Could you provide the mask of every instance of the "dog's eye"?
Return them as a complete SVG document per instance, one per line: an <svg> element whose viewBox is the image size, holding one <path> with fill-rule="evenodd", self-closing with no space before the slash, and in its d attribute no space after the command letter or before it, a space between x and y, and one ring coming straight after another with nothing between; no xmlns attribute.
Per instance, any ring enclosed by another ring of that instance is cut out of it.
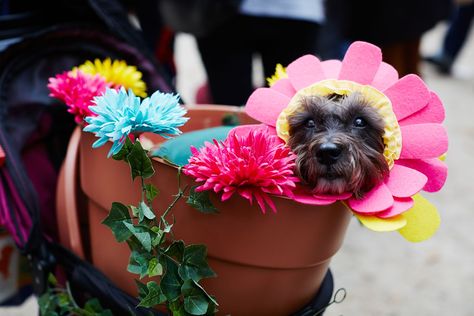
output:
<svg viewBox="0 0 474 316"><path fill-rule="evenodd" d="M314 120L310 119L306 121L305 126L305 127L310 128L315 128L316 125L315 124Z"/></svg>
<svg viewBox="0 0 474 316"><path fill-rule="evenodd" d="M353 124L356 127L361 128L366 126L367 124L367 123L363 118L359 117L358 117L354 119Z"/></svg>

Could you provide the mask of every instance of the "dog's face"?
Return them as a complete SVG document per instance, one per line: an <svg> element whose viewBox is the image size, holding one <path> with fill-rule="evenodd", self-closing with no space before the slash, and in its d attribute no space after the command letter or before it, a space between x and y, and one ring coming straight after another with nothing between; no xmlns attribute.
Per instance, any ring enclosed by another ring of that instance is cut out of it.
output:
<svg viewBox="0 0 474 316"><path fill-rule="evenodd" d="M356 197L360 198L388 175L389 169L383 154L384 148L383 138L384 128L384 121L378 112L357 92L347 96L331 95L327 97L309 96L300 99L301 110L288 117L289 129L289 146L297 156L296 165L296 172L303 182L313 188L313 192L317 194L340 194L346 192L353 192Z"/></svg>

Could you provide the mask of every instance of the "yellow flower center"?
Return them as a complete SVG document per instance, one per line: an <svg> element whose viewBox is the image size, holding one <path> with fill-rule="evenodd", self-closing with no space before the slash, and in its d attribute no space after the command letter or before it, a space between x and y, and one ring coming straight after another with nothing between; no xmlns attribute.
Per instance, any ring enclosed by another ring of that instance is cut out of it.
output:
<svg viewBox="0 0 474 316"><path fill-rule="evenodd" d="M394 161L400 157L402 142L402 137L400 128L396 117L393 111L390 99L374 87L367 85L363 85L350 81L344 80L328 79L313 84L305 88L299 90L290 101L288 105L280 114L276 123L276 128L278 136L286 142L288 142L289 134L289 128L288 117L294 113L299 111L301 107L300 103L301 97L314 95L323 96L327 96L332 94L343 95L348 95L355 92L360 93L368 102L382 117L385 123L383 139L385 147L383 153L389 167L392 168Z"/></svg>

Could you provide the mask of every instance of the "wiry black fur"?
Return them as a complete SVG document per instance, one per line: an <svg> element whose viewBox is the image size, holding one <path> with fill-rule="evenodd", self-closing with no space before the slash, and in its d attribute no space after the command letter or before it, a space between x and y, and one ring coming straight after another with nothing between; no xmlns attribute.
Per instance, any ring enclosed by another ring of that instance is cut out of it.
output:
<svg viewBox="0 0 474 316"><path fill-rule="evenodd" d="M348 96L331 95L327 97L311 96L305 97L300 100L302 109L288 118L290 128L289 132L290 136L288 144L297 157L296 164L296 174L307 184L314 188L314 192L318 194L340 194L346 192L352 192L359 198L379 183L388 175L389 169L383 154L384 146L382 135L384 131L384 121L378 112L358 93L354 93ZM340 157L335 163L328 165L318 162L316 154L321 145L330 141L342 150ZM362 118L367 124L363 127L357 127L353 124L356 118ZM308 123L311 119L314 123L314 128L312 122Z"/></svg>

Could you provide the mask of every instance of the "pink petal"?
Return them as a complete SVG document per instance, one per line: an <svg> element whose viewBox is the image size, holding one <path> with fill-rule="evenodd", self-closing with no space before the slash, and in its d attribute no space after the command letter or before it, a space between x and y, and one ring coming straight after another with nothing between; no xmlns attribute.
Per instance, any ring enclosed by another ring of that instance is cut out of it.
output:
<svg viewBox="0 0 474 316"><path fill-rule="evenodd" d="M427 182L427 177L422 173L416 170L403 166L395 164L390 171L390 175L386 181L386 185L389 189L394 197L405 198L410 197L419 192L424 186Z"/></svg>
<svg viewBox="0 0 474 316"><path fill-rule="evenodd" d="M283 109L289 104L290 98L287 96L270 88L259 88L252 93L247 102L245 109L246 113L251 117L261 122L271 126L275 126L277 118Z"/></svg>
<svg viewBox="0 0 474 316"><path fill-rule="evenodd" d="M325 79L325 75L322 67L320 62L318 58L312 55L305 55L292 62L287 68L286 70L291 83L296 90L299 90L308 86L312 84L320 81Z"/></svg>
<svg viewBox="0 0 474 316"><path fill-rule="evenodd" d="M310 191L300 187L293 191L294 197L293 195L293 200L304 204L315 205L328 205L333 203L336 202L336 199L321 199L316 197L312 195Z"/></svg>
<svg viewBox="0 0 474 316"><path fill-rule="evenodd" d="M422 124L401 126L402 138L402 149L400 159L413 159L436 158L447 152L448 146L448 140L446 131L442 125L434 123L425 123L427 124Z"/></svg>
<svg viewBox="0 0 474 316"><path fill-rule="evenodd" d="M375 75L373 80L371 84L373 86L379 90L382 91L384 90L395 83L398 79L398 73L396 69L392 66L391 65L384 62L382 62L376 74Z"/></svg>
<svg viewBox="0 0 474 316"><path fill-rule="evenodd" d="M273 89L277 91L290 97L290 98L294 96L296 92L295 88L294 88L289 79L285 78L282 78L274 83L271 87L271 89Z"/></svg>
<svg viewBox="0 0 474 316"><path fill-rule="evenodd" d="M441 101L437 94L431 91L430 93L431 97L427 105L420 110L414 113L400 121L400 125L416 124L423 123L442 123L445 118L445 110Z"/></svg>
<svg viewBox="0 0 474 316"><path fill-rule="evenodd" d="M430 159L421 160L415 159L398 159L395 163L417 170L421 172L427 176L428 180L426 184L423 189L428 192L436 192L440 190L444 185L447 177L447 167L444 162L443 162L437 158Z"/></svg>
<svg viewBox="0 0 474 316"><path fill-rule="evenodd" d="M359 42L359 41L351 44L344 57L338 79L355 81L361 84L368 84L372 82L377 72L382 61L382 54L380 48L374 45L364 42Z"/></svg>
<svg viewBox="0 0 474 316"><path fill-rule="evenodd" d="M394 112L399 121L418 111L427 105L430 98L430 92L420 77L416 75L411 74L401 78L401 79L382 92L391 100Z"/></svg>
<svg viewBox="0 0 474 316"><path fill-rule="evenodd" d="M359 213L374 213L382 211L387 209L393 205L394 201L393 197L390 191L387 186L383 183L381 183L369 192L368 192L364 198L360 199L351 198L347 201L350 208Z"/></svg>
<svg viewBox="0 0 474 316"><path fill-rule="evenodd" d="M394 202L393 206L386 210L382 212L377 213L376 216L380 218L388 218L393 217L405 212L414 206L414 202L412 198L394 198Z"/></svg>
<svg viewBox="0 0 474 316"><path fill-rule="evenodd" d="M336 195L320 195L314 194L313 196L316 198L324 200L326 199L333 200L345 200L351 197L352 195L352 193L342 193L344 194Z"/></svg>
<svg viewBox="0 0 474 316"><path fill-rule="evenodd" d="M326 79L337 79L342 65L342 62L338 60L328 60L321 62L321 65L325 74Z"/></svg>

